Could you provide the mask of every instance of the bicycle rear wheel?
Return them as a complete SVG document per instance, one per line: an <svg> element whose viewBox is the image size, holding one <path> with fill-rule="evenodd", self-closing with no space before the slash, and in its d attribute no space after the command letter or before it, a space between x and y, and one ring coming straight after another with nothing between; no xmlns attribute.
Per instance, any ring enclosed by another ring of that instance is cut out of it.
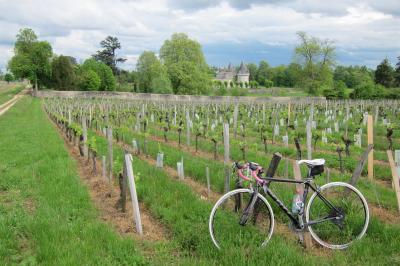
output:
<svg viewBox="0 0 400 266"><path fill-rule="evenodd" d="M324 199L315 192L311 197L308 203L306 213L306 222L311 224L308 228L313 238L320 244L325 247L333 249L344 249L351 245L356 240L361 238L365 235L369 221L369 212L367 203L363 195L354 187L349 184L341 182L333 182L325 185L320 188L320 194L330 203L326 203ZM325 221L312 224L313 222L325 220Z"/></svg>
<svg viewBox="0 0 400 266"><path fill-rule="evenodd" d="M266 245L272 235L274 226L274 218L272 209L265 197L258 193L255 200L251 189L237 189L227 193L220 198L214 206L211 212L209 220L209 230L212 241L217 248L224 248L231 247L249 249ZM248 212L245 211L252 199L254 200L254 208Z"/></svg>

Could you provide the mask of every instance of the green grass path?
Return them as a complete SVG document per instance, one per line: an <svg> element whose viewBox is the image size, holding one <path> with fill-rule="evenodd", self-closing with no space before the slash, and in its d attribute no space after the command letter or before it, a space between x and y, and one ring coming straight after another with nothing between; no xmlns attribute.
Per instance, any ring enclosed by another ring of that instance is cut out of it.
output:
<svg viewBox="0 0 400 266"><path fill-rule="evenodd" d="M13 97L24 89L24 86L20 84L15 84L15 86L2 90L0 90L0 105L12 99Z"/></svg>
<svg viewBox="0 0 400 266"><path fill-rule="evenodd" d="M49 122L41 108L40 101L25 97L5 114L0 119L0 265L141 265L146 263L135 247L133 240L122 238L107 225L99 221L97 212L90 201L88 191L80 182L74 162L69 156L60 137Z"/></svg>

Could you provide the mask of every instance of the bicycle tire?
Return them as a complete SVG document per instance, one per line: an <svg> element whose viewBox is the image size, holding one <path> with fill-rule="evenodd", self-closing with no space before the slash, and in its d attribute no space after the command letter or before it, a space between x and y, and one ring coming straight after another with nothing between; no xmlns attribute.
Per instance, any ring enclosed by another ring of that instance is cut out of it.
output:
<svg viewBox="0 0 400 266"><path fill-rule="evenodd" d="M224 215L231 215L227 214L227 208L223 209L223 205L229 205L229 199L232 199L234 202L238 195L241 196L246 195L246 198L251 196L253 191L249 189L242 188L240 189L233 190L223 195L214 205L210 214L209 221L209 231L213 244L219 249L221 249L220 243L216 238L215 233L216 229L214 225L216 222L216 215L220 211L224 213ZM269 223L269 228L267 233L261 244L262 247L266 245L271 238L273 233L274 227L274 216L273 211L269 203L264 196L259 193L257 195L257 201L264 204L265 209L269 215L269 217L264 217ZM227 206L231 208L228 210L233 210L237 211L238 206ZM237 231L231 230L232 235L236 235ZM245 204L241 204L242 208ZM256 216L256 220L260 216ZM235 221L234 217L232 221Z"/></svg>
<svg viewBox="0 0 400 266"><path fill-rule="evenodd" d="M339 221L340 219L333 220L308 226L309 231L314 240L322 246L332 249L344 249L349 247L354 241L362 238L365 234L367 230L369 222L369 211L367 202L361 192L350 184L339 182L331 182L320 187L319 192L331 202L332 202L339 212L341 214L343 214L343 221ZM330 236L326 231L328 231L322 226L326 227L333 224L333 231L337 230L339 235L347 236L347 237L352 239L343 243L330 243L326 238L339 238L333 232ZM325 206L320 202L323 202L318 196L318 192L314 192L308 202L306 210L306 223L310 223L310 216L314 216L310 212L316 199L320 199L317 203L321 206ZM353 206L353 210L362 206L364 213L363 215L360 211L360 217L353 213L355 211L348 208ZM332 190L331 192L327 190L331 188L339 188L340 186L343 190L343 195L340 195ZM353 233L349 225L352 225L358 232ZM351 197L355 197L356 201L350 201ZM361 206L354 206L357 202L361 204ZM333 208L329 210L332 212ZM324 203L326 208L327 204ZM345 231L343 228L346 226ZM339 206L340 203L343 206Z"/></svg>

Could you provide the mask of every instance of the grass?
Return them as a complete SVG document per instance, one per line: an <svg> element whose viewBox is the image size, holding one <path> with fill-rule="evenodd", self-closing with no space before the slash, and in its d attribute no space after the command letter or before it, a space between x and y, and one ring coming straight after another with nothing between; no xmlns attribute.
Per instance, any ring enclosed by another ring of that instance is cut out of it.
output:
<svg viewBox="0 0 400 266"><path fill-rule="evenodd" d="M399 225L385 224L373 216L366 237L345 251L333 251L321 256L315 256L302 250L299 246L279 235L275 234L267 248L253 251L248 253L248 250L238 250L233 247L221 252L215 252L208 235L207 228L207 219L212 205L197 198L190 187L168 177L162 170L156 169L140 159L135 158L133 162L135 174L140 176L137 187L140 200L146 203L150 210L170 228L174 238L179 244L180 248L192 256L201 259L206 259L221 265L251 265L276 264L281 265L285 264L294 265L374 265L378 262L382 265L392 265L399 262L398 250L400 229ZM172 166L171 159L180 157L181 152L175 149L166 151L167 146L161 147L165 153L165 163ZM119 171L123 152L121 148L114 144L115 172ZM105 137L96 136L100 154L104 155L107 151ZM190 158L185 161L196 164L198 171L204 172L200 165L202 160ZM155 157L156 149L155 145L149 143L148 150L152 157ZM213 185L219 188L220 182L215 177L212 181ZM187 165L185 170L194 171L195 168ZM226 234L232 233L227 231Z"/></svg>
<svg viewBox="0 0 400 266"><path fill-rule="evenodd" d="M66 151L62 140L46 118L40 107L40 102L26 97L0 119L0 202L0 260L6 265L26 264L31 265L122 265L161 264L161 260L145 260L138 251L137 244L133 240L120 237L108 226L99 221L97 212L92 205L86 188L82 186L76 172L76 165ZM272 240L265 249L245 250L238 250L233 247L220 252L215 250L208 235L207 222L212 204L200 198L188 185L181 183L167 175L162 169L157 169L138 158L134 158L134 172L137 178L137 187L139 198L149 209L171 232L171 247L160 246L161 251L167 261L182 265L267 265L271 264L306 265L394 265L400 262L398 251L400 244L400 226L384 223L373 217L366 237L346 251L328 252L317 255L305 251L298 245L280 235L274 235ZM199 165L207 162L194 157L187 157L184 165L192 170L195 177L201 177L205 169ZM173 166L183 153L163 145L166 163ZM115 174L121 169L123 149L114 144L114 158ZM96 136L99 155L106 155L107 147L104 137ZM149 143L148 149L153 158L159 147L156 143ZM176 253L171 252L175 247L186 257L176 262ZM216 176L213 180L213 188L222 188ZM216 167L220 166L218 162L214 162Z"/></svg>
<svg viewBox="0 0 400 266"><path fill-rule="evenodd" d="M184 157L185 173L195 178L200 182L206 183L205 169L208 165L212 174L211 179L214 176L224 176L224 168L222 162L208 159L179 150L171 146L167 143L148 140L147 145L147 152L153 157L155 157L160 146L163 151L165 164L175 168L177 161ZM386 207L397 210L397 201L393 190L385 187L368 185L368 182L360 182L358 185L367 198L370 203L381 204ZM251 148L247 152L247 159L251 161L260 162L266 167L274 152L281 152L283 155L295 158L294 150L292 149L269 144L269 153L265 154L262 152L255 152ZM143 142L143 136L131 130L123 132L128 145L133 137L138 140L140 146ZM232 159L237 160L241 158L241 153L236 141L232 140L230 150ZM343 174L330 172L330 181L343 181L347 182L350 178L350 173ZM210 141L204 141L203 138L199 138L199 150L203 150L211 153L213 148ZM328 159L329 167L334 166L338 167L338 163L334 155L318 152L319 156ZM351 158L345 158L344 167L348 170L352 172L358 162ZM212 185L215 190L219 192L223 192L224 183L223 179L215 179ZM288 204L292 196L292 190L287 191L283 186L282 196ZM284 176L285 172L285 163L284 159L279 165L277 172L277 176ZM375 169L381 171L381 174L391 170L386 167L375 165ZM223 152L223 148L220 144L217 151L221 159ZM322 178L318 177L317 182L322 184L325 180L327 172ZM152 129L152 134L161 136L163 132ZM288 172L289 176L293 176L291 163L289 165ZM176 140L178 136L174 136L171 131L168 138ZM186 147L186 137L183 135L182 145ZM306 168L302 166L302 175L306 176Z"/></svg>
<svg viewBox="0 0 400 266"><path fill-rule="evenodd" d="M0 105L8 101L21 91L22 91L24 87L21 85L15 84L9 85L11 84L5 85L0 84L3 88L0 88Z"/></svg>
<svg viewBox="0 0 400 266"><path fill-rule="evenodd" d="M62 140L47 119L40 107L40 101L25 97L4 115L0 119L0 196L0 261L5 265L141 265L146 263L135 247L135 243L130 239L122 238L107 225L99 221L97 212L91 203L87 189L82 185L76 171L76 166L65 149Z"/></svg>
<svg viewBox="0 0 400 266"><path fill-rule="evenodd" d="M144 202L148 206L152 213L158 217L171 231L174 240L183 252L192 257L196 258L196 265L244 265L277 264L302 265L307 264L316 265L319 258L307 257L302 257L302 249L299 245L287 240L281 236L275 235L270 246L266 249L256 249L249 254L250 250L238 250L233 247L220 252L216 250L211 241L208 232L208 219L210 211L212 207L211 203L202 200L193 191L190 187L173 179L166 174L163 170L157 169L145 162L135 157L133 164L135 175L140 177L136 184L140 201ZM121 165L123 150L118 146L114 145L114 172L117 173L121 170ZM96 135L91 136L95 136L98 149L99 155L103 155L107 154L107 143L104 137ZM225 234L232 234L228 230Z"/></svg>

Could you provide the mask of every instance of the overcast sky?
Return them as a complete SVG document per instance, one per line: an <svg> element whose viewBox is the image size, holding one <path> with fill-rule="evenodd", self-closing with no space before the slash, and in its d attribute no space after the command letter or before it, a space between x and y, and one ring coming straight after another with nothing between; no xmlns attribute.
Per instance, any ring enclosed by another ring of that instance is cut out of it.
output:
<svg viewBox="0 0 400 266"><path fill-rule="evenodd" d="M57 1L45 0L38 1L28 0L0 0L0 69L4 70L9 59L13 54L13 46L16 34L21 27L30 27L38 34L40 39L49 41L56 54L71 55L82 61L99 49L99 42L108 35L116 36L121 40L122 48L118 54L128 59L121 67L132 70L141 51L150 50L157 52L165 39L175 32L184 32L201 43L208 63L213 65L222 66L231 62L237 64L241 61L256 62L265 59L272 65L287 64L293 59L293 49L297 42L296 32L303 31L315 36L334 40L336 44L339 64L364 64L373 68L387 56L393 65L400 54L400 0L337 0L333 1L313 0L194 0L190 1L178 0L61 0Z"/></svg>

